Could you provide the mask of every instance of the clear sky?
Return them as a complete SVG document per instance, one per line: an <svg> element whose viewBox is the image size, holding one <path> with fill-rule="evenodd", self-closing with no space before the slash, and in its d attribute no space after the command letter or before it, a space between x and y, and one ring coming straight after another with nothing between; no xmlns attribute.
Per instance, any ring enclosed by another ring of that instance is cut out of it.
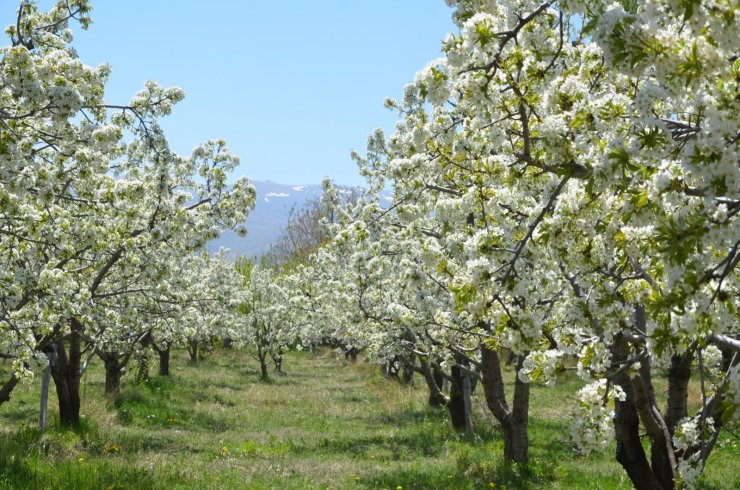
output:
<svg viewBox="0 0 740 490"><path fill-rule="evenodd" d="M326 175L341 184L363 184L349 153L353 148L364 152L367 135L377 127L392 129L396 116L382 106L386 97L401 98L403 86L428 62L440 56L441 40L452 30L451 11L442 0L285 0L279 1L235 0L93 0L93 24L86 32L75 26L75 45L82 60L90 65L108 61L113 70L107 93L108 103L127 102L146 80L152 79L165 86L179 85L188 93L186 98L163 123L174 150L187 154L201 140L223 137L242 161L238 174L288 184L316 184ZM12 21L17 2L3 1L1 18L5 26Z"/></svg>

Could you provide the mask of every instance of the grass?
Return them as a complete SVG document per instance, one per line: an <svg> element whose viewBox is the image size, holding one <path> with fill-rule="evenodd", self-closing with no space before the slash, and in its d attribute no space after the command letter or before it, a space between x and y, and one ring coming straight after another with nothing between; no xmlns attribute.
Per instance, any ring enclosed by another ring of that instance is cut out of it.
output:
<svg viewBox="0 0 740 490"><path fill-rule="evenodd" d="M329 353L288 353L284 364L287 374L263 382L249 355L238 351L220 349L196 367L188 364L186 352L175 352L171 378L154 377L147 383L135 386L127 374L120 397L111 402L104 397L103 367L93 364L83 384L83 424L76 432L55 426L55 396L50 395L51 428L41 436L37 429L39 381L16 388L12 401L0 406L0 489L47 488L153 489L228 488L395 488L624 489L632 488L622 468L613 459L613 448L609 453L578 457L566 439L567 429L565 415L580 384L572 378L553 388L532 387L530 464L506 466L501 463L502 437L478 390L474 401L476 434L471 442L452 430L446 412L427 408L424 386L405 387L381 377L375 368L363 364L347 365ZM708 489L740 488L740 446L727 434L711 458L700 488Z"/></svg>

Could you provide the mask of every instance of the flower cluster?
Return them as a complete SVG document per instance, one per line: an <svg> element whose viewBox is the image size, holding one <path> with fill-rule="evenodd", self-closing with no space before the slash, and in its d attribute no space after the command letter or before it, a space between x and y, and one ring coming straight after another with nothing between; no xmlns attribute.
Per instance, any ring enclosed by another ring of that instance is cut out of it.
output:
<svg viewBox="0 0 740 490"><path fill-rule="evenodd" d="M570 437L579 450L587 454L592 451L604 449L613 439L612 419L614 418L614 403L618 400L625 401L625 393L618 387L607 385L607 381L602 379L587 385L578 391L577 396L578 405L571 414L570 419L571 430Z"/></svg>

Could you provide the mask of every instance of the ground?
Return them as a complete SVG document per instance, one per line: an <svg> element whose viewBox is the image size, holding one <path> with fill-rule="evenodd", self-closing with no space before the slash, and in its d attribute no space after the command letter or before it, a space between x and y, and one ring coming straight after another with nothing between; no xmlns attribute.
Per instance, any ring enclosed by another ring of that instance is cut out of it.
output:
<svg viewBox="0 0 740 490"><path fill-rule="evenodd" d="M503 466L501 435L478 390L474 403L476 434L472 441L452 430L445 411L428 407L422 379L414 386L404 386L382 377L376 367L361 363L351 365L330 351L288 353L284 363L285 374L261 382L256 362L245 352L219 348L196 366L190 365L184 352L174 353L171 378L152 376L149 382L136 385L131 374L124 375L122 395L116 400L105 399L102 367L95 363L83 380L83 425L75 431L56 426L56 400L52 390L50 398L51 427L41 436L37 431L39 380L17 388L11 401L0 406L0 488L90 488L113 489L270 488L475 489L479 488L540 489L631 489L625 473L613 459L613 447L607 453L578 456L568 441L566 415L580 382L567 377L556 388L533 387L531 406L531 464ZM711 458L700 489L740 489L740 443L728 432Z"/></svg>

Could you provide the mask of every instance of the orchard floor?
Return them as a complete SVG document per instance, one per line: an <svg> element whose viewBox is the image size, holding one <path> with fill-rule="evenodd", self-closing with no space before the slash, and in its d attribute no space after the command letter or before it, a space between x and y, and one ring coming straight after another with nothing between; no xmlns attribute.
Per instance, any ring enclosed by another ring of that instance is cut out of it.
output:
<svg viewBox="0 0 740 490"><path fill-rule="evenodd" d="M255 361L245 352L219 349L195 367L188 364L184 352L174 353L171 378L153 376L149 382L136 386L126 374L121 397L111 402L103 396L104 380L100 364L92 365L82 387L84 424L76 431L56 427L54 390L50 395L51 428L41 437L37 430L39 380L17 388L11 401L0 406L0 489L81 489L362 488L543 489L597 489L632 488L622 469L613 459L613 449L585 457L576 455L567 440L566 416L579 382L569 379L554 388L534 387L531 404L531 464L506 466L501 463L502 437L479 392L474 402L476 435L469 441L453 431L444 411L428 408L421 380L412 388L382 378L373 366L348 364L328 350L320 353L291 353L286 356L283 375L261 382ZM699 489L740 489L740 442L727 432L712 456ZM0 372L8 368L0 362Z"/></svg>

